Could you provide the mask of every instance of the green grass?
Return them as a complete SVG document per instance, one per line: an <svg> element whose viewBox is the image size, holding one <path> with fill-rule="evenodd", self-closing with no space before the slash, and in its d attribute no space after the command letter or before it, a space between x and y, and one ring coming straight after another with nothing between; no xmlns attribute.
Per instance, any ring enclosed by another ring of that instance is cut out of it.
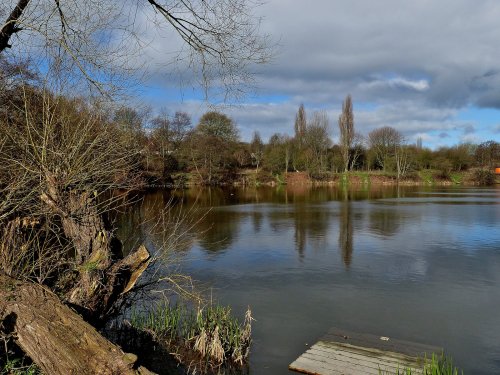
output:
<svg viewBox="0 0 500 375"><path fill-rule="evenodd" d="M285 177L281 174L276 174L275 177L276 180L278 185L285 185L286 183Z"/></svg>
<svg viewBox="0 0 500 375"><path fill-rule="evenodd" d="M349 183L349 172L343 172L341 173L340 174L340 180L343 185L348 185Z"/></svg>
<svg viewBox="0 0 500 375"><path fill-rule="evenodd" d="M40 370L35 364L25 365L24 358L16 358L14 359L7 359L3 365L0 365L0 375L36 375L41 374Z"/></svg>
<svg viewBox="0 0 500 375"><path fill-rule="evenodd" d="M463 173L454 172L456 173L450 173L450 179L451 179L453 183L458 185L462 183L463 181Z"/></svg>
<svg viewBox="0 0 500 375"><path fill-rule="evenodd" d="M420 170L418 173L419 177L427 184L431 185L434 184L433 171L431 170L425 169L427 170Z"/></svg>
<svg viewBox="0 0 500 375"><path fill-rule="evenodd" d="M370 176L368 172L358 171L352 172L352 174L360 178L361 182L364 184L370 184Z"/></svg>
<svg viewBox="0 0 500 375"><path fill-rule="evenodd" d="M141 313L133 312L131 319L132 326L138 329L150 332L159 343L164 345L170 350L175 350L183 363L187 363L196 358L212 367L223 365L242 366L247 363L248 359L251 340L251 323L252 319L250 310L247 311L243 325L232 316L230 308L216 305L211 305L193 310L183 304L170 305L166 303L157 306L149 312Z"/></svg>
<svg viewBox="0 0 500 375"><path fill-rule="evenodd" d="M425 361L427 362L424 368L423 375L463 375L463 371L454 366L451 359L447 357L442 356L438 357L433 354L432 359ZM416 373L410 368L403 368L405 369L399 370L395 373L385 372L379 371L379 375L411 375Z"/></svg>

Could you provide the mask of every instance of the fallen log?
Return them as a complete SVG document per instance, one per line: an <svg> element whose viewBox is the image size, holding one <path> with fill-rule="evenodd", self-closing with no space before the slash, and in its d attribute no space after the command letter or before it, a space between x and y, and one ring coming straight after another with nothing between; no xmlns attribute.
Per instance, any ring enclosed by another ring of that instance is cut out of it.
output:
<svg viewBox="0 0 500 375"><path fill-rule="evenodd" d="M64 375L73 374L84 375L88 374L117 375L143 375L153 374L143 367L135 368L137 357L133 354L125 353L116 345L106 339L93 327L82 319L78 314L62 303L54 293L40 285L15 279L0 273L0 327L5 335L12 335L16 343L41 369L45 374Z"/></svg>

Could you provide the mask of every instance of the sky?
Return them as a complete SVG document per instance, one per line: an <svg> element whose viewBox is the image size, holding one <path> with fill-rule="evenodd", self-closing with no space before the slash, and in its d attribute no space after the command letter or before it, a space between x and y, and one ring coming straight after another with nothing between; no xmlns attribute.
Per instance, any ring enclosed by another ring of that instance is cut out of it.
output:
<svg viewBox="0 0 500 375"><path fill-rule="evenodd" d="M350 93L353 99L356 131L364 135L379 127L390 126L402 132L410 144L422 137L424 147L436 148L466 142L479 143L488 140L500 141L500 21L500 2L496 0L376 0L313 0L309 1L283 0L270 0L256 9L256 14L263 17L261 31L270 35L277 45L272 63L255 67L255 89L236 105L221 109L235 120L243 140L249 140L255 130L266 140L275 132L293 134L294 118L300 104L304 103L308 117L315 111L326 111L330 120L330 134L333 141L338 139L337 119L345 96ZM169 111L184 110L192 115L194 123L208 108L198 88L179 88L177 80L167 73L168 43L154 41L154 55L149 66L153 78L146 82L142 94L143 100L157 110L162 107Z"/></svg>

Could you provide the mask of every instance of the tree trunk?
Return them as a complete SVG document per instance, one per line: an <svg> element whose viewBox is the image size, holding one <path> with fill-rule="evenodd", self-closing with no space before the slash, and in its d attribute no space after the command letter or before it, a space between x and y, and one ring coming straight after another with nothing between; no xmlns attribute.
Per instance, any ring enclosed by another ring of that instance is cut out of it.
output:
<svg viewBox="0 0 500 375"><path fill-rule="evenodd" d="M16 33L22 30L18 25L18 21L25 9L29 5L30 0L19 0L16 6L10 14L0 31L0 53L7 48L12 47L9 43L10 38Z"/></svg>
<svg viewBox="0 0 500 375"><path fill-rule="evenodd" d="M65 237L70 240L75 251L75 261L79 276L77 282L67 294L67 301L83 308L87 311L87 319L102 319L108 314L118 296L122 293L129 282L128 278L139 270L144 271L150 259L149 253L145 247L141 246L137 253L130 254L127 258L115 262L111 261L117 250L114 245L117 241L106 227L102 215L99 214L96 199L88 192L71 191L67 192L59 186L57 179L52 173L46 171L47 192L42 194L40 198L54 213L60 217Z"/></svg>
<svg viewBox="0 0 500 375"><path fill-rule="evenodd" d="M89 314L88 318L91 319L103 320L114 311L115 303L120 296L132 289L138 279L146 269L151 260L150 254L143 244L135 252L116 262L104 270L87 270L88 278L84 272L79 282L68 294L67 297L68 302L77 305L86 309Z"/></svg>
<svg viewBox="0 0 500 375"><path fill-rule="evenodd" d="M152 374L144 368L135 369L134 364L138 358L134 355L125 353L118 347L100 335L97 331L70 308L62 304L56 295L40 285L16 280L0 273L0 322L5 334L14 333L15 341L18 345L41 369L44 373L57 375L80 374L125 375Z"/></svg>

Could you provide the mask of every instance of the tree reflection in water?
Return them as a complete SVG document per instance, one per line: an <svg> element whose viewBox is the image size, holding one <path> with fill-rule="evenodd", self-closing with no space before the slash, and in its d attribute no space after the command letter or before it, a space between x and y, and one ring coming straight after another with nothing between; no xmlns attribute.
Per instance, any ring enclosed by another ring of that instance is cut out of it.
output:
<svg viewBox="0 0 500 375"><path fill-rule="evenodd" d="M340 206L339 225L339 235L338 239L339 249L341 250L342 260L347 268L349 267L352 261L353 245L353 230L352 205L351 201L347 197L343 201Z"/></svg>

